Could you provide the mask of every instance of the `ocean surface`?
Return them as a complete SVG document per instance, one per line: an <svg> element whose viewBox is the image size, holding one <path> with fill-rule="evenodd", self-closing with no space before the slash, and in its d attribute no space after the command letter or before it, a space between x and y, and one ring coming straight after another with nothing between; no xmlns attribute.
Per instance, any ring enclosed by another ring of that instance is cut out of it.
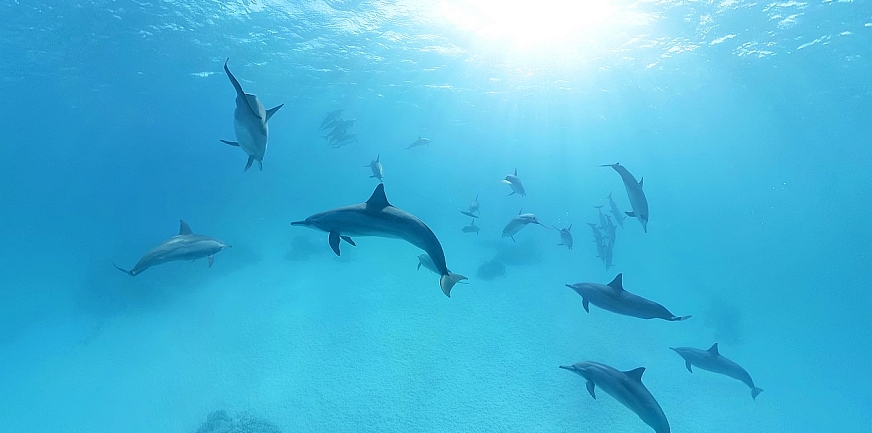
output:
<svg viewBox="0 0 872 433"><path fill-rule="evenodd" d="M849 1L434 1L2 0L0 4L0 150L0 432L355 432L647 432L653 430L600 387L591 399L582 377L557 367L590 359L626 371L645 366L643 383L660 404L674 432L872 432L872 316L872 228L872 1ZM418 265L419 248L401 240L358 236L336 257L324 232L289 225L318 212L366 201L378 184L368 165L379 156L388 201L426 222L441 242L450 270L470 277L444 296L437 275ZM245 171L246 153L218 140L234 140L235 91L222 68L226 58L231 71L268 108L285 104L269 121L270 142L262 164ZM645 320L590 307L566 284L608 283L621 272L625 289L662 304L685 321ZM132 277L114 268L130 269L148 250L179 233L180 219L198 233L232 244L208 260L163 263ZM620 176L604 163L625 166L643 185L650 211L646 234L638 219L627 218L612 236L612 267L606 268L588 224L601 225L596 205L611 219L609 193L622 213L633 210ZM694 368L692 375L671 347L709 348L712 344L748 371L762 391L756 400L739 380ZM354 139L333 149L320 128L328 112L342 109ZM535 214L544 226L528 225L510 239L502 230L519 212ZM478 195L478 234L461 231L473 219L460 213ZM517 170L527 195L514 194L503 178ZM574 248L561 247L558 229L572 225ZM420 137L431 143L406 149Z"/></svg>

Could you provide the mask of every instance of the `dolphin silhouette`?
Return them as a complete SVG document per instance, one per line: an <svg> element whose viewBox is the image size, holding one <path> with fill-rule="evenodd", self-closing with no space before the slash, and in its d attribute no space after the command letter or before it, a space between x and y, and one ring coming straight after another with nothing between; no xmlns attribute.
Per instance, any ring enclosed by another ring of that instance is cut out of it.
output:
<svg viewBox="0 0 872 433"><path fill-rule="evenodd" d="M430 257L440 276L440 287L445 295L449 297L452 287L459 281L468 278L462 275L453 273L448 270L443 249L438 239L429 227L415 216L390 204L387 199L384 190L384 184L380 183L366 202L334 209L315 214L302 221L294 221L291 225L308 227L329 233L328 243L336 255L340 255L340 239L356 247L356 245L350 236L372 236L402 239L423 250Z"/></svg>
<svg viewBox="0 0 872 433"><path fill-rule="evenodd" d="M718 348L718 343L715 343L707 350L685 347L670 348L681 356L685 361L686 367L688 371L693 372L691 367L696 366L701 369L720 374L739 380L748 386L751 390L752 399L755 399L764 390L756 387L750 375L746 370L736 363L720 355Z"/></svg>
<svg viewBox="0 0 872 433"><path fill-rule="evenodd" d="M571 233L571 229L572 225L571 224L566 228L560 229L555 226L551 226L559 232L560 237L561 241L560 246L567 246L569 250L573 250L573 238Z"/></svg>
<svg viewBox="0 0 872 433"><path fill-rule="evenodd" d="M215 254L230 246L222 241L206 236L194 234L189 225L181 219L179 233L150 250L129 271L114 264L115 268L131 276L136 276L150 267L173 261L192 260L207 258L209 268L213 263Z"/></svg>
<svg viewBox="0 0 872 433"><path fill-rule="evenodd" d="M643 178L637 182L632 174L624 167L618 163L614 164L606 164L600 166L607 167L612 167L621 177L623 181L633 212L625 212L628 216L637 218L647 234L647 225L649 218L648 202L643 190Z"/></svg>
<svg viewBox="0 0 872 433"><path fill-rule="evenodd" d="M249 157L244 171L248 170L254 161L258 162L261 172L263 168L262 160L267 149L269 134L268 121L284 104L279 105L266 111L262 104L255 95L245 93L240 84L230 71L227 65L229 58L225 61L224 68L225 72L237 92L236 101L236 107L234 111L234 128L237 141L219 140L223 143L241 148Z"/></svg>
<svg viewBox="0 0 872 433"><path fill-rule="evenodd" d="M369 167L373 173L369 178L377 178L380 182L383 180L384 172L383 166L380 162L380 155L377 155L377 157L374 161L373 159L370 164L363 167Z"/></svg>
<svg viewBox="0 0 872 433"><path fill-rule="evenodd" d="M596 400L595 387L600 388L638 415L640 419L648 425L657 433L670 433L670 427L667 419L659 404L650 392L641 381L645 368L641 367L628 371L621 371L602 363L590 361L582 361L569 366L562 365L558 367L576 373L586 379L586 387L591 396Z"/></svg>
<svg viewBox="0 0 872 433"><path fill-rule="evenodd" d="M618 314L646 319L656 318L671 321L683 321L692 316L676 316L670 312L662 305L626 291L622 286L622 274L618 274L608 285L604 285L596 283L578 283L566 286L572 289L582 297L582 304L585 311L589 312L589 302L601 308Z"/></svg>
<svg viewBox="0 0 872 433"><path fill-rule="evenodd" d="M518 215L511 219L504 228L502 233L502 237L510 237L515 243L514 235L518 233L524 227L529 224L537 224L546 227L538 219L535 214L529 213L523 214L521 209Z"/></svg>
<svg viewBox="0 0 872 433"><path fill-rule="evenodd" d="M502 182L510 186L512 192L508 195L518 194L522 196L526 196L525 189L518 175L517 168L515 168L513 173L506 176Z"/></svg>

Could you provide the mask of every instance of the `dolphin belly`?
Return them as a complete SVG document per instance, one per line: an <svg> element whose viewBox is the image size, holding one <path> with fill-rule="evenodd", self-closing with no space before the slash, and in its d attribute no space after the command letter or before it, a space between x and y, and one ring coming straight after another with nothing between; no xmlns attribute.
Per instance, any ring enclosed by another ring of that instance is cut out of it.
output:
<svg viewBox="0 0 872 433"><path fill-rule="evenodd" d="M238 144L246 154L253 157L257 160L262 160L267 148L268 134L267 125L252 117L248 119L243 115L241 120L238 115L234 120L234 129Z"/></svg>

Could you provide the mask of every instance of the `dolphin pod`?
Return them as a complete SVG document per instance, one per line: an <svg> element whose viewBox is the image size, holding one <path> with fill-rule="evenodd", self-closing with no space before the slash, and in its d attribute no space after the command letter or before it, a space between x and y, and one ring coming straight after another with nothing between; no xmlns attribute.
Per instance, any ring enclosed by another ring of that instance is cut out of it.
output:
<svg viewBox="0 0 872 433"><path fill-rule="evenodd" d="M291 225L311 228L329 233L328 241L335 254L340 256L340 239L355 247L357 245L350 236L372 236L402 239L425 251L439 272L440 278L440 287L445 295L449 298L451 289L457 282L467 278L462 275L450 272L447 267L444 252L439 241L430 228L415 216L390 204L384 192L384 184L380 183L366 202L334 209L315 214L301 221L292 222Z"/></svg>
<svg viewBox="0 0 872 433"><path fill-rule="evenodd" d="M209 268L213 265L215 254L230 246L222 241L206 236L194 234L188 224L182 220L178 234L168 239L150 250L129 270L124 269L114 264L115 268L131 276L136 276L151 267L173 261L192 260L207 258Z"/></svg>
<svg viewBox="0 0 872 433"><path fill-rule="evenodd" d="M718 343L714 343L709 349L705 350L688 347L669 348L677 353L684 359L687 370L692 373L692 366L696 366L701 369L720 374L739 380L749 387L751 390L752 399L754 399L764 390L756 387L750 375L746 370L736 363L719 354Z"/></svg>
<svg viewBox="0 0 872 433"><path fill-rule="evenodd" d="M639 221L643 229L647 234L647 226L649 217L648 202L643 190L643 178L637 182L631 173L624 167L618 163L614 164L605 164L600 166L605 167L612 167L620 176L624 184L632 208L632 212L626 212L626 216L634 217Z"/></svg>
<svg viewBox="0 0 872 433"><path fill-rule="evenodd" d="M638 415L640 419L657 433L670 433L670 427L667 419L659 404L642 382L642 376L646 368L642 367L627 371L621 371L602 363L590 361L583 361L568 366L562 365L558 367L578 374L586 380L586 388L591 396L596 400L595 387L600 388Z"/></svg>
<svg viewBox="0 0 872 433"><path fill-rule="evenodd" d="M233 146L240 147L248 156L248 160L243 171L248 171L254 161L257 161L261 172L264 168L262 163L267 147L269 135L268 121L284 104L265 110L264 106L255 95L245 93L237 80L227 66L228 58L224 64L224 70L236 91L236 107L234 111L234 128L237 141L219 140L224 143Z"/></svg>

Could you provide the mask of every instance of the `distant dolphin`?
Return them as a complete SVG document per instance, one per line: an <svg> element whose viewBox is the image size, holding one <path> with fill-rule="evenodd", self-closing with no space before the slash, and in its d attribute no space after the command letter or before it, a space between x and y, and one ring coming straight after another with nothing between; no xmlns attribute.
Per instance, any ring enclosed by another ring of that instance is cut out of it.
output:
<svg viewBox="0 0 872 433"><path fill-rule="evenodd" d="M480 229L480 227L475 225L475 219L472 219L471 225L465 226L462 228L462 232L465 233L476 233L478 236Z"/></svg>
<svg viewBox="0 0 872 433"><path fill-rule="evenodd" d="M427 145L429 145L431 139L425 138L420 137L422 136L418 136L418 139L414 141L408 146L407 145L406 149L410 149L416 147Z"/></svg>
<svg viewBox="0 0 872 433"><path fill-rule="evenodd" d="M612 167L621 177L625 187L633 212L625 212L628 216L637 218L640 222L645 232L647 233L647 225L649 218L648 202L643 191L643 178L637 182L631 173L624 167L617 163L613 164L600 165L606 167Z"/></svg>
<svg viewBox="0 0 872 433"><path fill-rule="evenodd" d="M269 137L268 121L284 104L266 110L256 96L252 94L246 94L237 80L230 71L227 65L229 58L225 61L224 69L237 93L234 115L234 128L237 141L219 140L226 144L242 148L249 157L244 171L248 170L254 161L258 162L260 170L263 170L262 161L266 151Z"/></svg>
<svg viewBox="0 0 872 433"><path fill-rule="evenodd" d="M555 225L553 228L558 231L561 239L561 243L557 245L566 246L571 250L573 249L573 238L570 231L572 226L572 224L566 228L562 229L558 229Z"/></svg>
<svg viewBox="0 0 872 433"><path fill-rule="evenodd" d="M610 284L604 285L596 283L578 283L566 286L572 289L582 297L582 304L585 311L589 312L589 302L601 308L618 314L646 319L656 318L671 321L683 321L692 316L675 316L662 305L626 291L622 286L622 274L618 274Z"/></svg>
<svg viewBox="0 0 872 433"><path fill-rule="evenodd" d="M612 194L611 191L607 197L608 198L611 211L619 226L623 229L623 222L627 217L621 212L612 198Z"/></svg>
<svg viewBox="0 0 872 433"><path fill-rule="evenodd" d="M421 254L417 256L419 260L417 267L419 271L422 266L434 273L439 275L439 271L437 270L436 266L427 254Z"/></svg>
<svg viewBox="0 0 872 433"><path fill-rule="evenodd" d="M364 203L342 207L314 214L303 221L294 221L291 225L308 227L329 233L328 243L336 255L340 255L340 239L352 245L356 245L350 236L373 236L402 239L425 251L433 262L440 276L440 286L444 294L449 297L451 289L457 282L467 278L462 275L453 273L448 270L443 249L439 241L431 229L414 215L393 206L388 202L384 190L384 184L380 183L375 189L370 198Z"/></svg>
<svg viewBox="0 0 872 433"><path fill-rule="evenodd" d="M568 366L561 365L559 368L575 372L587 380L586 387L591 396L596 400L595 388L599 387L635 413L657 433L670 433L670 427L667 419L659 404L650 392L641 381L645 368L641 367L628 371L621 371L602 363L590 361L584 361Z"/></svg>
<svg viewBox="0 0 872 433"><path fill-rule="evenodd" d="M384 172L383 166L380 162L380 155L377 155L377 157L374 161L373 159L370 164L363 167L369 167L373 173L369 178L377 178L380 182L383 180Z"/></svg>
<svg viewBox="0 0 872 433"><path fill-rule="evenodd" d="M524 196L526 195L524 187L518 175L516 167L513 173L506 176L502 182L510 186L512 192L508 195L520 194L518 195Z"/></svg>
<svg viewBox="0 0 872 433"><path fill-rule="evenodd" d="M207 258L209 268L213 263L215 254L230 246L222 241L206 236L194 234L188 224L183 219L180 223L179 233L147 252L135 265L131 270L126 270L114 264L115 268L131 276L136 276L151 267L173 261L192 260Z"/></svg>
<svg viewBox="0 0 872 433"><path fill-rule="evenodd" d="M515 241L513 236L528 224L536 224L544 226L538 219L535 214L530 213L522 214L520 210L518 215L510 220L503 230L502 237L511 237L514 243Z"/></svg>
<svg viewBox="0 0 872 433"><path fill-rule="evenodd" d="M344 110L340 109L334 111L328 112L325 118L322 122L320 128L322 130L331 126L339 117Z"/></svg>
<svg viewBox="0 0 872 433"><path fill-rule="evenodd" d="M601 230L602 229L606 229L607 225L606 218L605 214L603 214L602 209L603 205L598 205L600 206L594 206L598 211L598 217Z"/></svg>
<svg viewBox="0 0 872 433"><path fill-rule="evenodd" d="M473 218L479 218L479 215L476 213L480 213L479 206L478 197L478 193L474 200L470 202L468 211L459 211L463 214L469 216Z"/></svg>
<svg viewBox="0 0 872 433"><path fill-rule="evenodd" d="M670 348L680 355L685 361L686 367L688 371L693 372L691 368L692 365L696 366L701 369L725 375L738 380L747 385L751 390L752 399L755 399L763 390L755 386L750 374L738 364L726 358L719 354L718 343L715 343L707 350L685 347Z"/></svg>

